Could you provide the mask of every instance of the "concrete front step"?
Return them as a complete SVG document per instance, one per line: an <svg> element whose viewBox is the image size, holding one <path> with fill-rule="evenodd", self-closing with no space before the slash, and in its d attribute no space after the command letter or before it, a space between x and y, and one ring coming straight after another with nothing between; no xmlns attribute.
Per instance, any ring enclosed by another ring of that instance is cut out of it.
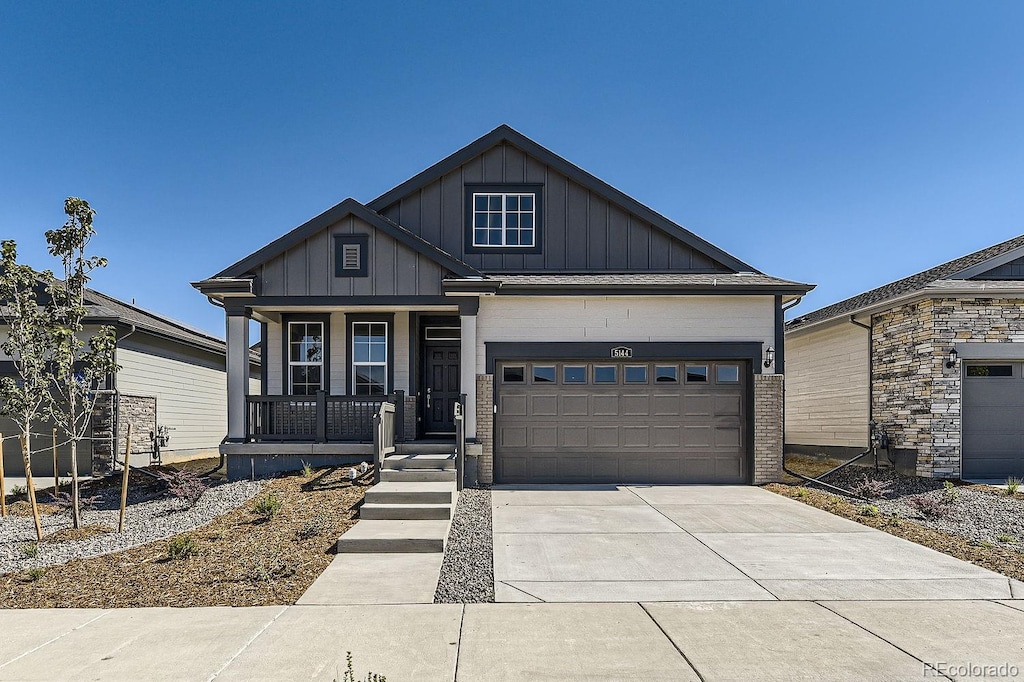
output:
<svg viewBox="0 0 1024 682"><path fill-rule="evenodd" d="M365 504L441 504L452 505L455 498L455 482L418 482L396 481L384 481L368 489L365 494Z"/></svg>
<svg viewBox="0 0 1024 682"><path fill-rule="evenodd" d="M428 443L406 442L408 443L396 443L396 455L414 454L450 454L454 452L454 441L450 442Z"/></svg>
<svg viewBox="0 0 1024 682"><path fill-rule="evenodd" d="M367 520L447 520L451 518L452 508L451 504L363 504L360 510L360 519Z"/></svg>
<svg viewBox="0 0 1024 682"><path fill-rule="evenodd" d="M450 453L444 454L417 453L413 454L392 455L384 459L383 469L398 470L416 469L437 470L456 470L456 464L455 455Z"/></svg>
<svg viewBox="0 0 1024 682"><path fill-rule="evenodd" d="M391 470L385 469L381 471L381 481L388 482L455 482L457 473L453 470L435 470L423 469Z"/></svg>
<svg viewBox="0 0 1024 682"><path fill-rule="evenodd" d="M404 553L443 552L450 522L446 520L361 520L338 540L337 549L338 553Z"/></svg>

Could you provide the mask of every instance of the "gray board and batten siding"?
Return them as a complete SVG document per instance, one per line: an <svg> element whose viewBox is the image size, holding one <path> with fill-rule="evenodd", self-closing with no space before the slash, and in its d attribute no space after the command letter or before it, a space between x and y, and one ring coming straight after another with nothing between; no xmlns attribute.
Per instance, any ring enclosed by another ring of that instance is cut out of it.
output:
<svg viewBox="0 0 1024 682"><path fill-rule="evenodd" d="M385 296L442 295L441 283L447 271L439 263L374 227L357 216L349 214L326 229L316 232L258 268L261 296ZM335 250L334 235L368 235L368 253L362 254L367 263L367 277L335 277Z"/></svg>
<svg viewBox="0 0 1024 682"><path fill-rule="evenodd" d="M380 209L381 214L481 271L610 272L733 272L730 268L677 239L615 202L506 142L502 142L437 179ZM542 184L544 221L539 234L541 253L470 253L465 247L465 186L479 183Z"/></svg>

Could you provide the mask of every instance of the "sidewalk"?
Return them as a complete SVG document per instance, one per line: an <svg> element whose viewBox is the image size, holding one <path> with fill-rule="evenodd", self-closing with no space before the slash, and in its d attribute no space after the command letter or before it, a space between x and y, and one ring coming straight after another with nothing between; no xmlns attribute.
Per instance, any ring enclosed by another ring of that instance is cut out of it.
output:
<svg viewBox="0 0 1024 682"><path fill-rule="evenodd" d="M352 651L357 677L373 671L393 682L519 680L892 680L950 679L971 669L962 666L1003 666L1004 677L1024 676L1024 602L976 600L972 601L774 602L328 606L180 609L0 611L0 680L283 680L294 679L341 680L347 652Z"/></svg>

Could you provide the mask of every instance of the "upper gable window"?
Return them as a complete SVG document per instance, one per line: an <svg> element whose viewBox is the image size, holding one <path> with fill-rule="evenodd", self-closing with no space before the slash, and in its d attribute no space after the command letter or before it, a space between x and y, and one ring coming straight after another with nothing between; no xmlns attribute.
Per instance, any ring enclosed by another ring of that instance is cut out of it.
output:
<svg viewBox="0 0 1024 682"><path fill-rule="evenodd" d="M532 194L473 193L474 212L473 217L474 234L473 245L478 247L495 246L520 246L531 247L535 245L535 222L536 196Z"/></svg>
<svg viewBox="0 0 1024 682"><path fill-rule="evenodd" d="M518 252L539 252L542 202L541 185L466 185L466 251L480 253L499 251L509 253Z"/></svg>

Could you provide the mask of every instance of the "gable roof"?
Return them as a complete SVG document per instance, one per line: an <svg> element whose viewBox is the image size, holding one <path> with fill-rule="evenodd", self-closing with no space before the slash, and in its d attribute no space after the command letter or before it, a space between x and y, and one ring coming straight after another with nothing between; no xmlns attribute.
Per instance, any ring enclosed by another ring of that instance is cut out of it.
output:
<svg viewBox="0 0 1024 682"><path fill-rule="evenodd" d="M928 287L935 285L941 280L953 279L969 270L977 273L978 267L1024 247L1024 234L1000 243L950 261L913 275L884 285L796 318L786 323L787 330L794 330L831 319L855 314L862 310L921 291ZM968 282L958 281L957 286L972 287ZM984 290L984 285L975 289ZM982 273L988 268L981 268Z"/></svg>
<svg viewBox="0 0 1024 682"><path fill-rule="evenodd" d="M760 272L607 183L544 147L507 125L503 124L365 205L370 209L379 212L406 196L437 180L492 148L504 142L512 145L532 157L558 171L583 187L645 220L671 237L686 244L736 272Z"/></svg>
<svg viewBox="0 0 1024 682"><path fill-rule="evenodd" d="M210 279L239 277L282 254L292 247L349 215L353 215L459 276L481 276L480 272L457 258L391 220L371 210L353 198L348 198L218 273Z"/></svg>

